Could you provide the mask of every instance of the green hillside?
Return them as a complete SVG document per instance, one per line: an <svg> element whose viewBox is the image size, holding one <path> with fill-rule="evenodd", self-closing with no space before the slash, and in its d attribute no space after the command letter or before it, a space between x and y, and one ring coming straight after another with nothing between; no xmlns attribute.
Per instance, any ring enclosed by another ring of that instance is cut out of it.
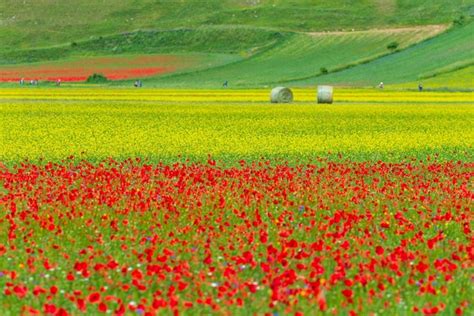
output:
<svg viewBox="0 0 474 316"><path fill-rule="evenodd" d="M374 85L381 81L385 82L386 84L408 82L416 80L424 80L445 72L451 69L454 70L474 64L474 23L470 23L465 26L456 28L446 33L394 54L380 58L369 63L338 72L322 77L314 78L310 78L306 80L293 82L296 85L311 85L317 82L321 82L348 85ZM461 77L461 86L463 81Z"/></svg>
<svg viewBox="0 0 474 316"><path fill-rule="evenodd" d="M181 27L193 28L203 25L246 25L275 28L282 30L305 31L368 29L384 26L389 27L400 26L449 23L467 11L474 4L474 0L365 0L361 1L343 0L215 0L208 1L190 0L183 1L129 0L116 1L112 0L91 1L86 0L1 0L0 5L0 36L1 50L20 49L56 45L92 39L101 36L129 32L140 29L158 29L163 30Z"/></svg>
<svg viewBox="0 0 474 316"><path fill-rule="evenodd" d="M123 33L100 37L94 39L69 43L52 47L4 51L0 51L0 64L13 64L54 60L58 60L73 56L91 56L133 54L148 54L181 53L191 52L196 53L231 54L244 56L249 56L263 49L268 48L284 38L285 34L281 32L244 26L240 27L213 27L203 26L195 28L183 28L160 31L149 30Z"/></svg>
<svg viewBox="0 0 474 316"><path fill-rule="evenodd" d="M288 35L276 45L262 53L242 61L225 66L176 76L170 76L157 79L150 79L146 83L156 86L182 86L218 87L224 80L228 80L233 87L258 86L280 83L321 74L323 67L328 71L332 71L379 57L390 53L386 46L394 41L400 44L400 50L440 31L440 28L430 27L397 30L332 33L293 33Z"/></svg>
<svg viewBox="0 0 474 316"><path fill-rule="evenodd" d="M448 91L452 90L465 91L474 91L474 63L469 66L462 67L458 69L451 69L447 68L446 72L441 72L427 78L389 85L392 87L398 89L414 90L417 89L419 83L423 84L425 90L438 90L442 91L444 90Z"/></svg>
<svg viewBox="0 0 474 316"><path fill-rule="evenodd" d="M281 84L296 86L314 85L322 82L345 85L372 85L380 81L397 84L431 78L467 67L473 63L473 28L474 0L364 0L360 1L342 0L329 1L317 0L237 0L207 1L185 0L181 1L131 0L115 1L55 0L2 0L0 6L0 81L9 81L8 76L18 77L23 70L41 66L43 74L53 68L69 67L69 61L78 61L89 57L108 58L112 56L133 56L175 54L200 61L189 67L176 67L177 71L165 72L145 80L147 87L219 87L224 80L229 80L231 87L257 87ZM471 84L463 79L449 78L451 86L469 88ZM447 76L439 76L436 87L444 87ZM130 80L111 83L117 85L130 85L133 75ZM51 78L61 76L55 73Z"/></svg>
<svg viewBox="0 0 474 316"><path fill-rule="evenodd" d="M425 87L432 88L445 88L449 89L454 88L461 88L470 89L474 88L474 63L473 65L457 70L439 74L423 80ZM413 87L416 85L412 84L409 87ZM408 87L406 83L403 87Z"/></svg>

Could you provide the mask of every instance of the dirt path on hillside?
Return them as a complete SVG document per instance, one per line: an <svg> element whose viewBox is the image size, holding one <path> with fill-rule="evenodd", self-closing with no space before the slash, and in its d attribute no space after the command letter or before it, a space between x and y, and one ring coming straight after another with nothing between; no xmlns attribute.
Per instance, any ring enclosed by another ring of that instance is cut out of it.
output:
<svg viewBox="0 0 474 316"><path fill-rule="evenodd" d="M314 32L301 32L312 36L339 35L358 34L381 33L390 33L388 34L411 32L415 32L424 31L427 36L433 36L438 34L444 31L449 28L449 24L443 24L439 25L428 25L411 27L391 28L376 29L362 30L342 31L336 31Z"/></svg>

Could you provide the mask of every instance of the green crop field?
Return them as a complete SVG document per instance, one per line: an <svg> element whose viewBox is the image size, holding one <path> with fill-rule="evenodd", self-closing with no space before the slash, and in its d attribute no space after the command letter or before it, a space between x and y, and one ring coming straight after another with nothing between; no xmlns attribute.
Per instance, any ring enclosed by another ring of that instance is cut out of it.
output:
<svg viewBox="0 0 474 316"><path fill-rule="evenodd" d="M147 83L153 86L186 87L215 87L220 85L223 80L229 80L232 86L241 87L253 87L295 80L321 74L321 68L326 68L329 72L355 64L374 59L382 55L390 53L386 46L394 41L400 43L400 49L443 31L444 27L420 27L401 30L331 33L298 33L290 34L276 45L260 54L231 65L216 68L177 76L168 76L161 79L150 79Z"/></svg>
<svg viewBox="0 0 474 316"><path fill-rule="evenodd" d="M470 66L462 67L459 69L452 69L448 68L446 71L442 71L432 76L430 76L424 79L411 82L406 82L398 84L393 85L394 88L401 89L415 89L421 81L426 89L433 89L449 91L456 90L463 91L461 90L469 91L473 89L474 85L474 65Z"/></svg>
<svg viewBox="0 0 474 316"><path fill-rule="evenodd" d="M465 26L457 28L430 40L424 42L397 53L376 60L366 64L329 75L324 77L324 82L329 83L341 83L355 85L369 85L383 81L387 83L400 83L406 81L420 80L436 75L437 71L442 72L451 67L459 67L471 65L474 61L474 43L473 39L474 29L474 22ZM310 84L314 81L310 79L302 82L295 82L296 85L303 84ZM461 83L461 85L466 85L466 83Z"/></svg>

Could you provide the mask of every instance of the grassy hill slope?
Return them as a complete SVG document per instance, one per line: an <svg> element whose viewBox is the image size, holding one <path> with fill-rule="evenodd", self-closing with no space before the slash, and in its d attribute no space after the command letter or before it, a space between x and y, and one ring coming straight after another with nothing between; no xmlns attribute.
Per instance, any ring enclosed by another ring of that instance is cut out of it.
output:
<svg viewBox="0 0 474 316"><path fill-rule="evenodd" d="M422 80L425 89L438 89L440 90L445 89L449 90L454 89L459 89L474 90L474 63L473 65L450 71L444 72ZM406 89L408 88L414 89L420 81L411 82L398 84L394 85L394 87Z"/></svg>
<svg viewBox="0 0 474 316"><path fill-rule="evenodd" d="M183 28L160 31L149 30L123 33L100 37L94 39L69 43L52 47L4 51L0 51L0 64L13 64L57 60L76 56L91 56L133 54L188 53L235 54L247 57L258 51L269 47L285 37L281 32L251 27L211 27L202 26L195 28Z"/></svg>
<svg viewBox="0 0 474 316"><path fill-rule="evenodd" d="M232 87L261 86L280 83L321 74L322 68L331 71L376 58L382 55L391 53L386 47L393 41L399 42L401 49L440 32L442 28L429 26L425 27L357 32L329 33L293 33L272 48L246 60L229 65L197 72L148 80L146 84L157 86L187 87L191 86L208 87L219 87L224 80L229 80Z"/></svg>
<svg viewBox="0 0 474 316"><path fill-rule="evenodd" d="M469 24L474 7L474 0L365 0L356 2L349 0L232 0L208 1L186 0L181 1L131 0L103 0L94 2L83 0L20 0L2 0L0 7L0 72L16 73L16 67L27 69L34 64L56 67L91 56L103 57L127 55L131 59L143 54L180 54L180 58L202 54L202 63L180 68L179 74L173 73L146 80L147 86L192 87L219 87L225 79L234 87L252 87L278 84L311 85L321 82L354 85L372 85L380 81L391 83L411 82L469 66L473 61L473 23ZM454 20L455 29L430 40L425 40L442 32L444 26L451 25ZM399 44L397 54L387 49L387 45L394 42ZM116 84L131 84L127 81Z"/></svg>
<svg viewBox="0 0 474 316"><path fill-rule="evenodd" d="M382 27L448 23L465 13L474 5L474 0L366 0L362 1L342 0L216 0L209 1L191 0L182 1L130 0L102 0L98 1L80 0L1 0L0 8L0 50L13 50L64 44L142 29L170 29L180 27L194 28L203 25L245 25L275 28L282 30L303 31L366 29Z"/></svg>
<svg viewBox="0 0 474 316"><path fill-rule="evenodd" d="M462 27L459 27L431 39L418 44L405 50L380 58L369 63L358 66L322 77L312 78L306 80L293 82L296 85L310 85L320 82L337 84L358 85L374 85L381 81L388 84L395 83L407 82L426 79L432 77L438 73L443 73L450 69L460 68L474 63L474 23L470 23Z"/></svg>

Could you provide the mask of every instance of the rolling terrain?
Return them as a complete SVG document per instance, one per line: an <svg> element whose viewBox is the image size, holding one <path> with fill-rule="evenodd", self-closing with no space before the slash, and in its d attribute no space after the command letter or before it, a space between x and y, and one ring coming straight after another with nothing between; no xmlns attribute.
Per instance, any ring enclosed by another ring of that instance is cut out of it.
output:
<svg viewBox="0 0 474 316"><path fill-rule="evenodd" d="M0 5L0 82L0 128L0 315L13 315L274 315L473 315L473 231L474 79L474 0L120 0L1 0ZM293 104L269 103L270 88L279 85L293 88ZM323 83L335 84L333 104L319 104L314 86ZM39 84L19 84L18 78L39 78ZM142 88L132 87L137 77L143 80ZM385 89L373 88L380 81L387 83ZM92 72L95 83L85 80ZM426 89L418 92L420 81Z"/></svg>
<svg viewBox="0 0 474 316"><path fill-rule="evenodd" d="M223 80L229 80L233 87L244 87L265 86L271 84L288 83L303 78L308 78L314 84L313 76L321 76L324 69L331 72L373 60L385 55L393 53L386 47L394 41L400 44L399 48L402 49L444 31L446 27L440 26L427 26L412 28L365 31L360 32L314 33L292 33L276 45L260 54L230 65L177 76L169 76L156 80L151 79L149 84L157 86L167 86L184 87L189 86L218 87Z"/></svg>
<svg viewBox="0 0 474 316"><path fill-rule="evenodd" d="M423 80L433 77L438 73L443 73L450 69L454 70L466 67L474 64L474 23L469 24L452 30L435 38L425 41L407 49L378 59L366 64L329 75L320 79L327 83L361 85L373 85L381 81L388 83L398 83L417 80ZM312 84L313 80L309 79L301 82L295 82L296 85L303 84ZM459 83L464 81L461 77Z"/></svg>
<svg viewBox="0 0 474 316"><path fill-rule="evenodd" d="M321 83L349 86L372 86L381 81L403 87L403 83L423 81L445 73L452 73L470 66L474 60L472 15L474 11L474 0L407 1L369 0L355 3L343 0L329 2L297 0L288 1L264 0L241 1L235 0L213 1L122 1L118 5L108 0L92 3L83 0L71 2L35 1L23 0L20 5L14 5L14 1L6 0L0 6L0 81L16 81L23 77L44 80L83 81L87 74L102 73L114 80L113 86L130 86L136 78L145 78L148 87L219 88L227 79L231 88L264 87L279 84L294 86L310 86ZM432 88L472 89L472 85L466 76L454 76L446 83L441 82L447 76L439 76ZM134 60L163 60L171 56L171 64L138 65ZM100 60L112 60L124 56L120 66L100 65ZM84 62L86 66L80 74L74 76L75 64Z"/></svg>
<svg viewBox="0 0 474 316"><path fill-rule="evenodd" d="M0 4L0 36L1 50L33 48L58 45L87 40L103 36L148 29L167 30L177 28L194 28L204 25L242 25L278 29L288 31L317 31L362 29L450 23L462 13L466 13L474 3L472 0L397 0L368 0L355 2L348 0L335 0L330 2L322 0L230 0L210 1L188 0L184 1L124 0L119 2L112 0L91 1L83 0L67 0L63 1L45 0L3 0Z"/></svg>
<svg viewBox="0 0 474 316"><path fill-rule="evenodd" d="M458 87L459 88L472 89L474 86L474 65L473 65L459 69L438 74L434 76L428 78L422 81L428 86L435 88L445 88L450 89ZM407 84L401 84L402 86ZM411 85L412 88L414 85Z"/></svg>

